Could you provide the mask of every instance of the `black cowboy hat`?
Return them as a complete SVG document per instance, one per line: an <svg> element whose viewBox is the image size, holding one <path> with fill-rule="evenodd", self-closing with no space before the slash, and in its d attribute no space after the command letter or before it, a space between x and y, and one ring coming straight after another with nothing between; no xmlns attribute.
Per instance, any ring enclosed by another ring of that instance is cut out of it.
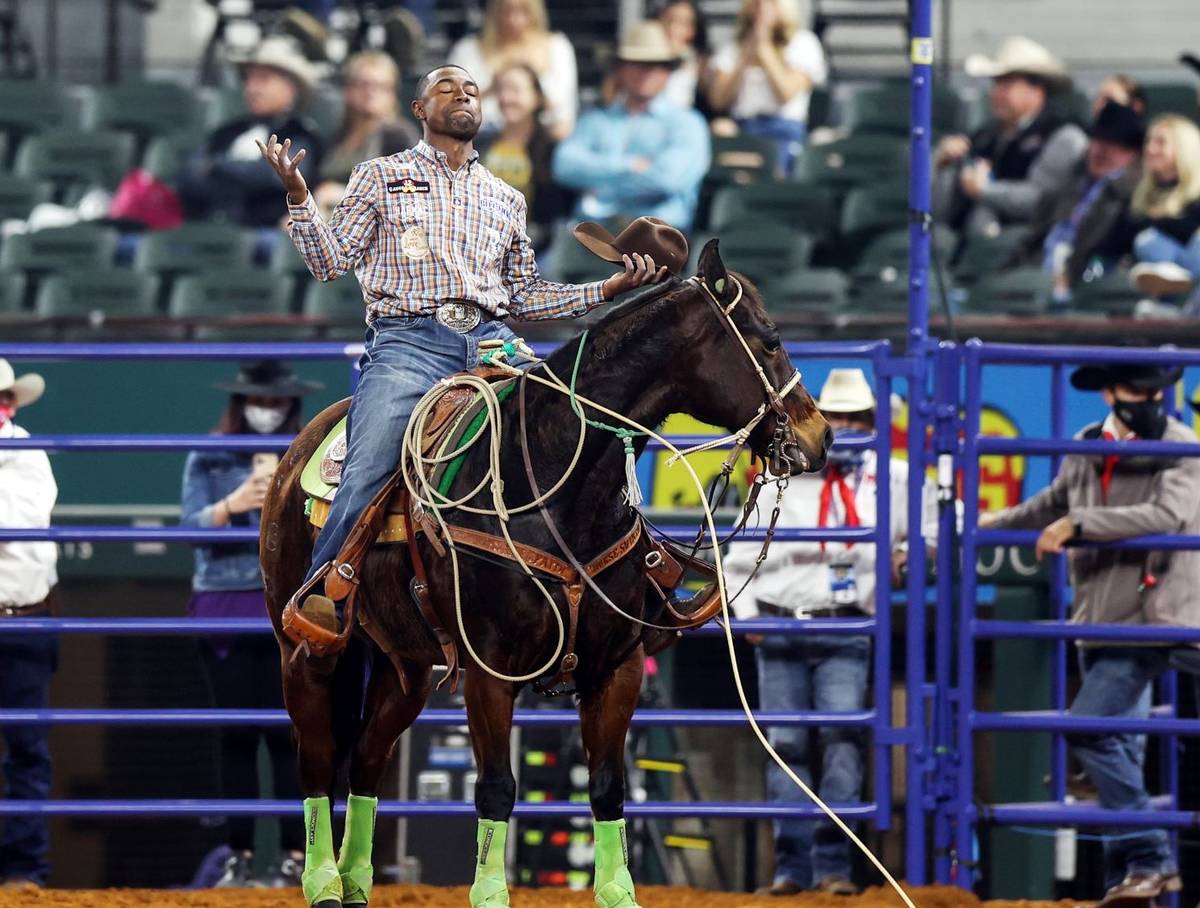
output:
<svg viewBox="0 0 1200 908"><path fill-rule="evenodd" d="M1183 368L1178 366L1164 366L1141 363L1111 363L1109 364L1088 364L1078 367L1070 376L1070 384L1077 389L1085 391L1096 391L1118 384L1123 384L1142 390L1158 390L1174 384L1180 379L1183 373Z"/></svg>
<svg viewBox="0 0 1200 908"><path fill-rule="evenodd" d="M324 387L321 383L301 380L287 364L275 359L241 363L236 378L231 382L218 383L213 386L219 390L235 394L274 397L300 397Z"/></svg>
<svg viewBox="0 0 1200 908"><path fill-rule="evenodd" d="M1097 114L1093 122L1090 133L1092 138L1137 151L1141 150L1145 136L1145 122L1132 108L1109 100Z"/></svg>

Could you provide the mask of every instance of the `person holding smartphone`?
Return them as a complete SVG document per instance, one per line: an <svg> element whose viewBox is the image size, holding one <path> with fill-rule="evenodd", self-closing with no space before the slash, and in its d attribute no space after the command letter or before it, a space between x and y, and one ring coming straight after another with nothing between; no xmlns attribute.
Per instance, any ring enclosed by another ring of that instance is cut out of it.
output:
<svg viewBox="0 0 1200 908"><path fill-rule="evenodd" d="M279 459L276 452L192 451L187 458L183 477L181 526L258 528L262 503ZM302 427L301 405L303 396L323 386L300 380L286 363L263 361L243 364L234 381L215 386L229 393L228 405L213 431L213 435L294 434ZM215 706L222 709L283 709L277 646L270 634L204 638L202 655ZM266 613L257 542L197 545L196 550L189 614L198 618L262 618ZM272 762L275 798L300 800L294 749L286 729L229 726L220 731L221 798L244 799L268 797L271 792L260 792L256 761L260 739L264 739ZM238 817L227 820L228 844L232 851L217 886L298 886L303 863L303 831L300 822L289 820L282 823L280 841L284 853L254 876L254 817Z"/></svg>

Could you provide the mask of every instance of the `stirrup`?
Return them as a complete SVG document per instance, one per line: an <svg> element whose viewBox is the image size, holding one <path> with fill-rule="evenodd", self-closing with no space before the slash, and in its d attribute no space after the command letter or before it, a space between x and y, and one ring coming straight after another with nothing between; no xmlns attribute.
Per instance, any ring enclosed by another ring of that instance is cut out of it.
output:
<svg viewBox="0 0 1200 908"><path fill-rule="evenodd" d="M302 604L312 590L323 580L331 565L328 561L289 600L283 611L281 622L285 635L308 653L318 657L339 655L346 648L353 625L351 609L348 602L341 632L335 632L316 624L303 614Z"/></svg>

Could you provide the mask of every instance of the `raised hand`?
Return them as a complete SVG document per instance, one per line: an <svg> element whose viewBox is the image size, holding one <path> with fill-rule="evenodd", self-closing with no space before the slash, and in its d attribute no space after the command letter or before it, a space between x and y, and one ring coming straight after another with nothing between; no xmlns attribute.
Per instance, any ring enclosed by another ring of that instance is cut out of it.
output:
<svg viewBox="0 0 1200 908"><path fill-rule="evenodd" d="M668 276L667 266L656 268L653 258L649 255L634 253L631 255L623 255L625 270L613 275L604 282L602 289L605 299L610 300L623 293L643 285L662 281Z"/></svg>
<svg viewBox="0 0 1200 908"><path fill-rule="evenodd" d="M289 158L290 139L285 139L281 144L273 133L266 144L256 140L263 157L277 174L289 196L289 204L299 204L303 202L308 192L307 184L299 169L299 165L306 155L306 149L301 149L293 158Z"/></svg>

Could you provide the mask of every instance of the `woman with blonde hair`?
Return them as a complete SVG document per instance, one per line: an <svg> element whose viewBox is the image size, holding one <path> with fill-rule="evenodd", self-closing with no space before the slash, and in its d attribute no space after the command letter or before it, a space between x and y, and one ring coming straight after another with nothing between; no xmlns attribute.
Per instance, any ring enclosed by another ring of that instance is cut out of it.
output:
<svg viewBox="0 0 1200 908"><path fill-rule="evenodd" d="M1165 114L1155 119L1149 129L1143 155L1143 175L1132 197L1131 214L1134 220L1134 253L1140 264L1131 270L1131 278L1139 291L1156 298L1179 298L1192 291L1200 278L1200 128L1186 118L1176 114Z"/></svg>
<svg viewBox="0 0 1200 908"><path fill-rule="evenodd" d="M578 94L576 61L573 46L563 33L550 31L544 0L488 0L482 32L462 38L450 50L448 63L462 67L473 75L483 96L483 130L496 130L502 122L493 84L495 75L517 64L528 65L537 75L547 103L542 120L557 140L563 138L573 130L577 112Z"/></svg>
<svg viewBox="0 0 1200 908"><path fill-rule="evenodd" d="M732 117L742 132L772 139L779 143L782 171L789 172L792 160L807 138L807 117L812 89L824 83L827 77L827 64L820 42L812 32L803 28L797 0L743 0L738 17L735 40L719 49L712 59L708 98L714 110Z"/></svg>

